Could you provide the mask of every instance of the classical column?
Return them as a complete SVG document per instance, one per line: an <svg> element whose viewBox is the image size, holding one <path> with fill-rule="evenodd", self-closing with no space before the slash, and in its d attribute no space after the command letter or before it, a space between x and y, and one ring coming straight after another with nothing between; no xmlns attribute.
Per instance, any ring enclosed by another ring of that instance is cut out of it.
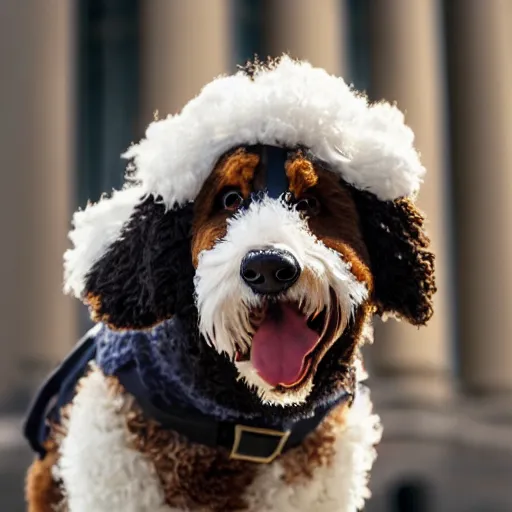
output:
<svg viewBox="0 0 512 512"><path fill-rule="evenodd" d="M448 376L452 338L452 320L448 241L450 225L450 214L447 204L448 183L445 153L445 105L440 42L442 38L442 25L437 0L373 0L369 5L371 44L371 99L384 99L397 102L399 108L406 113L405 118L416 134L416 143L428 172L420 194L418 205L426 213L428 220L427 228L436 257L438 291L435 297L435 314L428 326L419 329L391 320L377 327L375 345L370 349L375 374L392 377L395 389L406 399L431 401L446 397L450 391Z"/></svg>
<svg viewBox="0 0 512 512"><path fill-rule="evenodd" d="M468 390L481 393L512 392L512 227L512 54L512 3L508 0L495 0L484 2L477 0L453 0L447 3L448 69L450 73L453 139L453 164L456 187L458 296L459 306L460 369L464 387Z"/></svg>
<svg viewBox="0 0 512 512"><path fill-rule="evenodd" d="M293 57L310 61L314 66L322 67L332 74L341 75L346 71L345 38L345 2L341 0L263 0L261 3L263 11L263 44L265 54L275 57L285 52L289 53Z"/></svg>
<svg viewBox="0 0 512 512"><path fill-rule="evenodd" d="M231 0L150 0L141 3L142 14L141 91L141 122L144 128L152 119L154 111L158 110L160 117L175 113L183 107L185 103L197 94L204 85L220 74L230 71L231 65Z"/></svg>
<svg viewBox="0 0 512 512"><path fill-rule="evenodd" d="M74 2L70 0L21 1L3 0L0 10L0 66L2 73L0 84L0 167L2 171L0 210L0 231L1 235L0 268L2 287L0 311L0 403L8 397L20 398L20 393L31 393L44 374L65 354L77 339L75 320L76 301L62 295L62 255L68 244L66 237L73 206L72 177L74 173L74 85L75 35Z"/></svg>

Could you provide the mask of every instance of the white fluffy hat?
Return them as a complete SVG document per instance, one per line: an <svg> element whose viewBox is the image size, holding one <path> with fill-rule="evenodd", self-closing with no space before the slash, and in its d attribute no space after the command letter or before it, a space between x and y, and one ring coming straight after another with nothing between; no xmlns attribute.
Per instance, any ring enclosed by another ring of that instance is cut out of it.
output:
<svg viewBox="0 0 512 512"><path fill-rule="evenodd" d="M211 82L176 115L150 123L143 140L129 148L123 156L132 161L130 177L136 184L75 214L70 238L75 246L65 254L65 290L81 296L86 273L116 238L138 202L146 194L158 195L169 208L194 200L219 157L228 150L238 145L259 143L294 147L298 145L304 146L354 187L374 193L380 200L392 200L417 193L425 171L415 150L413 131L404 124L404 116L397 107L385 102L370 104L365 96L356 92L341 79L309 64L284 56L271 67L257 67L252 77L242 71L230 76L221 76Z"/></svg>
<svg viewBox="0 0 512 512"><path fill-rule="evenodd" d="M134 176L147 192L161 196L170 208L176 203L183 204L194 199L218 158L225 152L237 145L257 143L290 146L302 145L308 147L316 157L328 163L332 169L353 186L373 193L382 200L392 200L402 196L414 195L418 190L424 171L413 145L414 133L405 125L403 115L396 107L384 102L369 105L366 97L354 91L343 80L305 62L297 62L285 55L274 67L262 67L251 77L242 71L230 76L222 76L212 81L178 114L152 123L147 129L145 139L130 148L123 156L133 160L135 167Z"/></svg>

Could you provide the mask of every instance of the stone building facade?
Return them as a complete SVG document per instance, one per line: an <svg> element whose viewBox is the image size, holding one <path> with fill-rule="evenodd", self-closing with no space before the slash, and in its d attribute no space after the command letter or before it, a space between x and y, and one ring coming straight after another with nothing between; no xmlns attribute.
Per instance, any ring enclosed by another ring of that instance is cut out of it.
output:
<svg viewBox="0 0 512 512"><path fill-rule="evenodd" d="M16 419L43 375L60 360L87 325L86 312L61 293L62 263L70 214L78 205L121 182L123 166L118 154L139 137L157 109L161 114L174 113L215 75L229 71L254 53L278 55L284 50L344 77L376 99L396 101L414 130L428 173L419 204L427 214L437 260L439 291L436 298L436 314L429 327L419 330L392 321L377 326L375 343L367 355L377 407L384 420L385 433L372 483L375 498L368 505L369 512L423 511L498 512L512 509L512 492L507 476L512 472L512 282L512 201L508 198L512 188L512 58L512 4L511 0L112 0L2 0L0 7L0 136L3 197L0 206L2 294L0 356L0 449L6 456L0 457L0 510L21 510L15 468L27 454L20 448ZM10 490L17 505L1 503Z"/></svg>

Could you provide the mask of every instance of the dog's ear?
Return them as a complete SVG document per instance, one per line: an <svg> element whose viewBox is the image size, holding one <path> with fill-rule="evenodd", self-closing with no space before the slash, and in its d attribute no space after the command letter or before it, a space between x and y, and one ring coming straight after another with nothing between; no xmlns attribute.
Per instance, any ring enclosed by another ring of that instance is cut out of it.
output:
<svg viewBox="0 0 512 512"><path fill-rule="evenodd" d="M138 329L147 328L178 313L193 303L193 279L194 271L191 258L190 240L192 219L192 204L169 210L151 195L141 201L139 197L125 216L125 220L117 220L117 230L103 246L89 266L82 264L85 268L80 276L80 286L74 286L75 295L78 287L80 297L88 304L95 320L104 322L117 329ZM72 289L71 279L78 255L74 255L73 251L83 255L87 249L80 250L86 240L81 240L67 257L67 287ZM99 237L103 236L101 222L106 222L104 228L109 230L108 217L98 214L91 225ZM99 244L90 233L87 237L91 244ZM85 233L84 219L77 228Z"/></svg>
<svg viewBox="0 0 512 512"><path fill-rule="evenodd" d="M429 320L433 313L432 299L436 289L434 269L434 255L429 249L430 241L424 230L424 216L409 198L400 198L393 201L381 201L374 194L355 190L354 196L360 218L364 239L369 251L374 282L374 301L378 315L392 314L404 319L414 325L423 325Z"/></svg>

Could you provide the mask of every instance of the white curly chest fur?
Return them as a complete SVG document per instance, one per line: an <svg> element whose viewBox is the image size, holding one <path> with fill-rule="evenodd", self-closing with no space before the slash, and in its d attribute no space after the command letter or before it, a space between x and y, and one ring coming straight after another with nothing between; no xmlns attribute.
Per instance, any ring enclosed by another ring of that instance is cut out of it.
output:
<svg viewBox="0 0 512 512"><path fill-rule="evenodd" d="M61 442L59 463L54 468L55 476L61 480L65 489L65 502L62 508L71 512L177 512L182 510L166 505L164 493L152 462L131 446L121 397L112 395L105 378L98 370L84 380L73 403L66 426L67 434ZM316 469L312 478L306 483L291 485L282 481L283 468L279 461L260 467L256 478L243 496L250 505L249 512L356 512L370 495L368 487L368 475L375 458L375 445L380 441L381 431L379 419L373 412L368 389L360 385L355 402L347 414L346 420L336 433L335 454L332 464Z"/></svg>

